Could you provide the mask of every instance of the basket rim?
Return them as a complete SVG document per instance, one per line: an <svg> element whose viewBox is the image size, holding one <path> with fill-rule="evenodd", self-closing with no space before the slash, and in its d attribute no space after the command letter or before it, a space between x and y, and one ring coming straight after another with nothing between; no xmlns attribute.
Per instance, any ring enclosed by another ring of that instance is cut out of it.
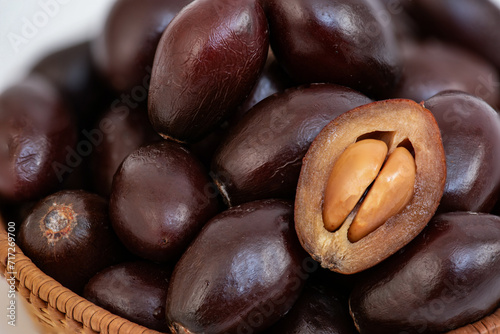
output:
<svg viewBox="0 0 500 334"><path fill-rule="evenodd" d="M22 251L17 244L14 250L16 268L13 275L16 280L16 290L19 285L26 287L30 292L61 313L65 316L98 333L126 334L162 334L159 332L142 326L112 313L98 306L63 286L55 280L41 271ZM500 334L500 306L496 311L480 320L460 328L448 332L445 334ZM0 263L6 271L0 273L4 277L10 272L7 267L9 247L9 237L4 219L0 213Z"/></svg>
<svg viewBox="0 0 500 334"><path fill-rule="evenodd" d="M96 305L65 287L42 271L25 255L17 244L9 249L9 237L6 227L5 221L0 213L0 266L6 269L0 273L6 279L8 273L9 277L14 277L16 281L16 290L19 291L19 286L24 287L41 300L68 318L77 322L84 328L88 328L95 332L100 333L120 334L124 333L131 334L161 334L163 333L142 326L112 313ZM15 266L15 270L11 270L7 267L9 255L13 259L12 261Z"/></svg>

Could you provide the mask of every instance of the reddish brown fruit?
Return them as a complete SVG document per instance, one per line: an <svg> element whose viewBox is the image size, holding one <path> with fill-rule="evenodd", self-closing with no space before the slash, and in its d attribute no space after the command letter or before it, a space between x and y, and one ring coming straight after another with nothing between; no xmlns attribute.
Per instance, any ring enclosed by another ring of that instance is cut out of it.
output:
<svg viewBox="0 0 500 334"><path fill-rule="evenodd" d="M161 135L183 142L195 142L209 133L241 103L250 92L258 79L266 60L269 45L267 22L263 11L258 2L251 0L198 0L187 6L174 18L165 31L158 45L154 62L149 95L149 114L152 125Z"/></svg>
<svg viewBox="0 0 500 334"><path fill-rule="evenodd" d="M316 138L304 158L298 185L295 206L296 231L303 246L322 266L338 272L349 274L359 272L376 264L391 255L410 241L422 230L435 212L443 192L446 174L445 156L438 126L431 112L411 100L388 100L368 104L354 109L338 117L327 125ZM327 202L324 195L332 183L335 187L362 182L356 175L364 165L369 166L374 157L371 152L361 154L356 158L367 163L354 166L349 173L338 173L337 163L345 164L346 159L340 159L347 147L353 144L372 140L385 143L388 149L388 159L375 178L372 186L360 190L361 198L349 212L346 220L341 220L338 228L329 230L325 226L323 214L327 208L345 208L342 196ZM390 161L393 155L399 156L403 152L404 162L396 169ZM375 211L378 215L369 215Z"/></svg>
<svg viewBox="0 0 500 334"><path fill-rule="evenodd" d="M114 233L109 220L107 201L100 196L82 191L62 191L45 198L37 204L20 228L17 242L22 250L40 269L66 287L77 293L81 293L85 285L98 271L122 261L127 253Z"/></svg>

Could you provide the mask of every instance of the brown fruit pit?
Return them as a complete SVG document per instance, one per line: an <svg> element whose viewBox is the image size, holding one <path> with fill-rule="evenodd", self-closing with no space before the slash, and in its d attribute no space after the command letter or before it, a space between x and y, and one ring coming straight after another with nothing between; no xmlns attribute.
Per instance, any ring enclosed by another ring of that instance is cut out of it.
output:
<svg viewBox="0 0 500 334"><path fill-rule="evenodd" d="M305 156L297 190L295 209L296 230L303 247L324 267L340 273L351 274L364 270L380 262L408 243L424 228L435 212L443 193L446 175L445 157L439 129L433 115L421 105L409 100L395 99L371 103L354 109L340 116L328 124L316 138Z"/></svg>

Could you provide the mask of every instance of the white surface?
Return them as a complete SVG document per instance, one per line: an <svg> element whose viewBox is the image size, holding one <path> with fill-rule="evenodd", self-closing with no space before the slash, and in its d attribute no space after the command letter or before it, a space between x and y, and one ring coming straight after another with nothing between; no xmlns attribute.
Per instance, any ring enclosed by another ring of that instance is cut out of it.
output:
<svg viewBox="0 0 500 334"><path fill-rule="evenodd" d="M113 0L0 0L0 91L2 91L9 85L23 77L34 63L42 56L58 48L63 47L82 40L91 38L99 32Z"/></svg>
<svg viewBox="0 0 500 334"><path fill-rule="evenodd" d="M7 282L4 278L0 278L0 296L1 294L0 303L1 316L0 327L0 333L5 334L42 334L38 329L28 313L26 306L21 296L17 294L14 298L8 298L9 288ZM7 316L10 312L8 309L11 300L15 300L15 310L13 310L15 318L15 326L9 325L10 320Z"/></svg>
<svg viewBox="0 0 500 334"><path fill-rule="evenodd" d="M41 57L59 48L94 37L100 30L111 5L114 0L0 0L0 92L25 76L34 63ZM0 276L0 334L37 334L42 333L34 326L20 295L16 295L16 326L14 327L8 324L8 307L11 300L8 295L9 289L5 279ZM29 31L30 24L35 28Z"/></svg>

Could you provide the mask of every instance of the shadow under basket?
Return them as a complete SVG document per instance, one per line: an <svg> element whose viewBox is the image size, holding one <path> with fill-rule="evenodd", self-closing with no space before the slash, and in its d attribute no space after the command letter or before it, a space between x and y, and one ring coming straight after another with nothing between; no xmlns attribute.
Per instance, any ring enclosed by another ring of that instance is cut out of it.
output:
<svg viewBox="0 0 500 334"><path fill-rule="evenodd" d="M9 235L6 230L6 225L0 215L0 272L3 276L14 277L16 281L16 290L27 302L28 310L33 318L39 321L39 327L43 328L44 333L66 333L70 334L79 333L85 334L98 333L121 334L159 334L159 332L151 330L106 311L66 288L44 273L26 256L22 252L18 246L13 247L9 242ZM447 333L449 334L500 334L500 307L492 314L474 323ZM14 265L14 270L9 266Z"/></svg>

